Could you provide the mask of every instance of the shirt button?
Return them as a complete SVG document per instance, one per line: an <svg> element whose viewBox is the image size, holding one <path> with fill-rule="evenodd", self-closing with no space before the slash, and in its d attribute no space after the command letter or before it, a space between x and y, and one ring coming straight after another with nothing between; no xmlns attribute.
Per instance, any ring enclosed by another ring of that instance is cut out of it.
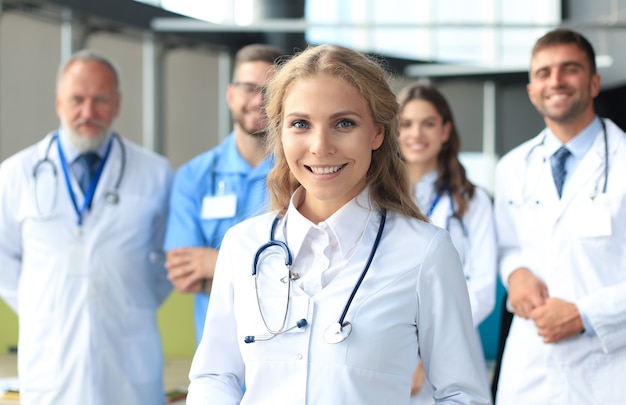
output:
<svg viewBox="0 0 626 405"><path fill-rule="evenodd" d="M298 353L297 356L298 359L301 360L303 359L303 355L300 353Z"/></svg>

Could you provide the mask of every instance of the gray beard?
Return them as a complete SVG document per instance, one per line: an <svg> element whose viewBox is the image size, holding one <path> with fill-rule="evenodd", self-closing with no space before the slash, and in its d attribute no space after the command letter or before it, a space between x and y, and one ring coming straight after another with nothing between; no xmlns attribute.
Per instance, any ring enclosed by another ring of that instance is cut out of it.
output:
<svg viewBox="0 0 626 405"><path fill-rule="evenodd" d="M95 152L103 145L107 138L108 130L102 132L95 137L92 138L83 136L72 128L63 127L63 131L67 134L69 144L74 148L80 153Z"/></svg>

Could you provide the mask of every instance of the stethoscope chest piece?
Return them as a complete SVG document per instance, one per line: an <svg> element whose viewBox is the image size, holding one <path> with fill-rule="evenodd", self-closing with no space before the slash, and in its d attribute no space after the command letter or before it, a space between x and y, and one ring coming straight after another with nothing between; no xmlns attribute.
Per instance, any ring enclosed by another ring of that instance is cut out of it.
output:
<svg viewBox="0 0 626 405"><path fill-rule="evenodd" d="M105 200L110 204L115 205L119 203L119 196L117 193L113 192L107 192L105 196Z"/></svg>
<svg viewBox="0 0 626 405"><path fill-rule="evenodd" d="M326 342L330 344L334 344L339 343L345 340L350 334L352 329L350 322L345 321L342 326L339 322L332 323L325 331L324 334L324 338Z"/></svg>

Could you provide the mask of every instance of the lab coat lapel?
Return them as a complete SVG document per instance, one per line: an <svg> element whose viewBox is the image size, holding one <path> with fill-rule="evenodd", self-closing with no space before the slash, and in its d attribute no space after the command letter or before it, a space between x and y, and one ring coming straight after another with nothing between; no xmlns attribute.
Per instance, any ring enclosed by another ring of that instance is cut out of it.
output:
<svg viewBox="0 0 626 405"><path fill-rule="evenodd" d="M536 207L541 209L533 209L533 221L538 221L542 226L546 226L550 229L555 217L556 212L558 208L559 200L552 176L551 166L548 159L545 155L542 147L541 152L537 152L531 155L531 159L528 164L523 186L523 200L531 207Z"/></svg>
<svg viewBox="0 0 626 405"><path fill-rule="evenodd" d="M93 204L101 204L105 201L103 197L107 192L113 191L117 188L115 186L122 169L122 155L120 142L125 142L119 137L119 141L113 138L110 152L105 164L95 192ZM124 179L122 175L121 183L123 183Z"/></svg>
<svg viewBox="0 0 626 405"><path fill-rule="evenodd" d="M597 136L592 146L572 175L564 188L562 197L557 205L557 209L555 213L555 224L567 208L575 198L581 194L590 196L593 191L598 184L598 180L603 176L604 166L604 139L603 134L601 131Z"/></svg>

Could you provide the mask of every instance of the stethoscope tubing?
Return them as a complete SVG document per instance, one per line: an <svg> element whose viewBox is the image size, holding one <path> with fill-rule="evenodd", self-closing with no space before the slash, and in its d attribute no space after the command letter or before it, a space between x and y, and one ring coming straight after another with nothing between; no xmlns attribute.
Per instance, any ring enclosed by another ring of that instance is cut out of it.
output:
<svg viewBox="0 0 626 405"><path fill-rule="evenodd" d="M345 305L342 313L338 321L339 325L343 326L345 318L353 300L370 267L372 261L379 245L381 239L385 224L386 220L386 211L384 208L381 212L381 220L375 240L369 256L365 266L347 301Z"/></svg>
<svg viewBox="0 0 626 405"><path fill-rule="evenodd" d="M121 160L121 166L114 187L113 191L107 192L105 197L106 201L112 204L117 204L119 201L119 189L125 173L126 163L126 149L121 139L117 133L112 133L111 145L114 139L120 146ZM32 174L35 184L34 188L36 191L36 184L38 180L38 172L42 165L47 164L52 168L52 174L55 180L55 184L58 182L58 171L56 165L49 157L52 146L56 141L58 143L60 149L60 141L58 131L51 136L51 138L45 150L44 157L37 162L33 168ZM37 195L34 195L35 205L41 218L45 218L48 217L42 214ZM56 203L57 193L57 188L55 185L53 199ZM71 196L71 185L68 183L69 190ZM62 158L61 151L60 153L60 160ZM68 180L66 177L66 183Z"/></svg>
<svg viewBox="0 0 626 405"><path fill-rule="evenodd" d="M273 330L267 325L259 299L257 279L259 273L258 266L261 256L266 249L275 246L280 248L284 251L285 257L285 263L289 273L288 277L284 282L289 283L295 278L291 271L292 259L293 259L291 251L286 243L275 239L275 231L278 223L281 218L278 215L273 221L270 232L270 240L259 248L255 254L253 265L252 274L255 278L255 287L260 314L266 329L271 334L268 336L245 336L244 343L253 343L256 341L269 340L278 335L296 328L302 328L308 325L307 319L301 319L293 326L285 329L285 326L289 310L290 288L288 285L287 296L287 303L281 327L279 330ZM370 267L381 240L386 220L386 210L382 208L380 222L376 237L366 263L346 303L337 323L333 323L329 328L332 332L332 338L325 337L328 343L338 343L344 340L350 333L352 329L351 324L345 320L350 307ZM332 326L339 326L336 329Z"/></svg>
<svg viewBox="0 0 626 405"><path fill-rule="evenodd" d="M607 133L606 124L603 118L599 118L602 128L603 137L604 143L604 163L603 184L602 193L606 193L608 183L609 161L608 135ZM530 164L531 157L535 150L540 147L545 145L546 135L544 134L540 141L529 149L525 157L525 162L524 175L522 187L523 188L527 187L526 186L528 168ZM545 164L546 160L544 157L542 164Z"/></svg>

